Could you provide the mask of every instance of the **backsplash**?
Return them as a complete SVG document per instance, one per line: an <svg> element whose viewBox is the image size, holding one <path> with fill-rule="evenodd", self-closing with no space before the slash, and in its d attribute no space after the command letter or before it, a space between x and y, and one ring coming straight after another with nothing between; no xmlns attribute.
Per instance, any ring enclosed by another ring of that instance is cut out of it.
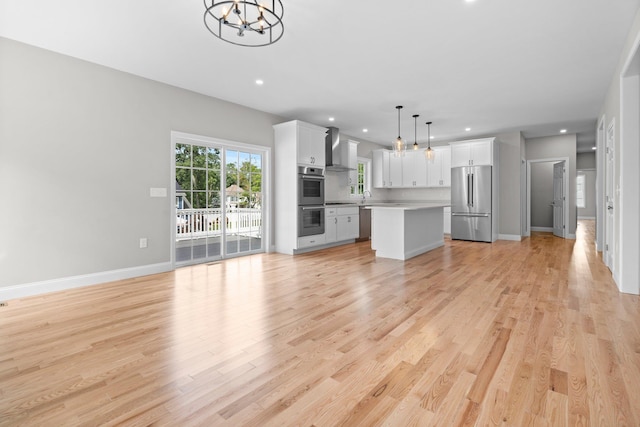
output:
<svg viewBox="0 0 640 427"><path fill-rule="evenodd" d="M424 188L380 189L374 188L371 190L372 196L366 198L375 201L450 201L451 193L449 186L442 188ZM325 177L325 200L330 201L349 201L354 199L350 197L348 182L348 173L344 172L327 171Z"/></svg>

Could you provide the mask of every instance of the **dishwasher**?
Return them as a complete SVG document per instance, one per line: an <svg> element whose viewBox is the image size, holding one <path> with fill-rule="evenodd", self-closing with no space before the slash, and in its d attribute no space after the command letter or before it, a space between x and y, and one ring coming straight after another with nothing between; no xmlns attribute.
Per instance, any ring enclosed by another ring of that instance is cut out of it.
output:
<svg viewBox="0 0 640 427"><path fill-rule="evenodd" d="M366 241L370 240L371 232L371 210L363 206L359 206L359 237L355 240L359 242L362 241Z"/></svg>

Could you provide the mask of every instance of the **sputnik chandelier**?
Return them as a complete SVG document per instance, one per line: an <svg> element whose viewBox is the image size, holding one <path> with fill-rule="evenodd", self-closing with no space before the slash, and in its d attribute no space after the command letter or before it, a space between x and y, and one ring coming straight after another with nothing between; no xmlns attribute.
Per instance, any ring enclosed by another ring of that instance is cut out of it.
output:
<svg viewBox="0 0 640 427"><path fill-rule="evenodd" d="M225 0L221 1L209 0L204 0L205 11L204 16L204 23L207 29L215 36L227 42L237 45L254 47L265 46L275 43L282 37L284 30L282 19L284 11L281 0Z"/></svg>

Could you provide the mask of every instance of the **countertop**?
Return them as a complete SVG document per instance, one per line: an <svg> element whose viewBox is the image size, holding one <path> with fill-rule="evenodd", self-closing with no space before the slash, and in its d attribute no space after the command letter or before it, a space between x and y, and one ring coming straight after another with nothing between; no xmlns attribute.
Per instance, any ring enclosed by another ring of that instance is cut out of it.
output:
<svg viewBox="0 0 640 427"><path fill-rule="evenodd" d="M434 202L426 202L422 203L383 203L379 204L375 203L371 204L364 204L365 208L372 209L379 209L410 210L415 210L450 207L450 203Z"/></svg>
<svg viewBox="0 0 640 427"><path fill-rule="evenodd" d="M412 210L433 208L450 207L450 201L439 200L437 201L422 202L406 201L391 201L379 202L375 201L355 202L325 202L325 208L344 207L354 207L377 208L386 208L393 209Z"/></svg>

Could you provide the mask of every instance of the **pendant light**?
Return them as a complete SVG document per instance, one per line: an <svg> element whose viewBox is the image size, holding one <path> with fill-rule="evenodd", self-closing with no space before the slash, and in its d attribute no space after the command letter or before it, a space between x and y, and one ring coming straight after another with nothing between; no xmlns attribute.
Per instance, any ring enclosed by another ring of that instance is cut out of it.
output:
<svg viewBox="0 0 640 427"><path fill-rule="evenodd" d="M270 45L280 40L284 32L283 15L284 11L281 0L273 0L269 2L259 2L255 0L204 0L204 23L206 27L215 37L235 45L257 47Z"/></svg>
<svg viewBox="0 0 640 427"><path fill-rule="evenodd" d="M414 122L414 140L413 149L414 151L418 150L419 146L417 142L417 118L420 116L416 114L414 116L413 114Z"/></svg>
<svg viewBox="0 0 640 427"><path fill-rule="evenodd" d="M430 143L430 126L433 122L426 122L426 123L428 127L428 147L425 151L425 155L429 163L433 163L435 158L435 151L431 148Z"/></svg>
<svg viewBox="0 0 640 427"><path fill-rule="evenodd" d="M404 107L402 106L395 106L398 111L398 136L396 140L394 141L393 146L393 152L396 157L404 156L406 150L406 146L400 135L400 110Z"/></svg>

